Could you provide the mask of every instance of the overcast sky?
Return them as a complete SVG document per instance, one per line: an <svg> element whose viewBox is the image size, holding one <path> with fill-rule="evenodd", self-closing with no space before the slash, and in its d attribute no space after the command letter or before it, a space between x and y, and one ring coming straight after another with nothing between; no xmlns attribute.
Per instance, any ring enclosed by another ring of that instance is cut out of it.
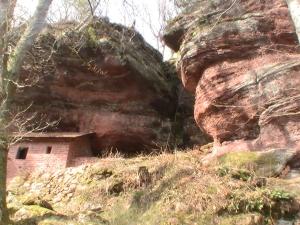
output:
<svg viewBox="0 0 300 225"><path fill-rule="evenodd" d="M152 32L148 24L150 18L152 22L152 27L156 30L160 28L159 15L159 7L158 0L132 0L134 5L135 9L131 9L130 5L124 5L122 4L124 0L104 0L107 7L102 7L102 15L107 16L111 22L121 23L127 26L131 26L135 20L135 27L144 37L146 41L150 43L153 47L157 48L157 41ZM18 0L17 12L19 16L21 15L28 18L28 15L32 14L37 4L37 0ZM53 0L51 13L53 14L58 13L57 6L61 0ZM167 50L166 58L170 57L169 56L169 52Z"/></svg>

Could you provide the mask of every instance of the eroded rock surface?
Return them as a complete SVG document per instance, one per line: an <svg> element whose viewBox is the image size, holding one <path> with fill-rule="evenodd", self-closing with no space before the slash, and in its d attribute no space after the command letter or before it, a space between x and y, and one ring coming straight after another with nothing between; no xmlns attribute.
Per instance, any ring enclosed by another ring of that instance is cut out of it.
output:
<svg viewBox="0 0 300 225"><path fill-rule="evenodd" d="M189 8L166 28L165 37L166 43L176 51L179 51L180 58L177 68L186 89L195 94L196 98L194 115L198 125L202 128L217 142L227 146L227 150L238 148L257 150L266 148L295 147L300 137L300 128L299 119L300 101L299 50L296 36L286 3L282 0L253 1L251 0L234 2L230 1L207 1L199 0Z"/></svg>
<svg viewBox="0 0 300 225"><path fill-rule="evenodd" d="M54 27L49 27L39 38L26 60L22 75L23 83L32 85L19 89L16 105L25 107L32 104L30 111L37 112L41 115L45 115L50 120L59 120L58 131L91 131L96 132L95 146L96 152L102 152L106 149L116 149L128 153L140 150L153 148L166 145L170 138L171 128L171 120L173 119L176 103L175 95L173 94L161 55L149 45L142 38L136 31L107 21L103 19L97 19L92 23L80 29L75 29L76 25L69 24L65 25L61 24Z"/></svg>

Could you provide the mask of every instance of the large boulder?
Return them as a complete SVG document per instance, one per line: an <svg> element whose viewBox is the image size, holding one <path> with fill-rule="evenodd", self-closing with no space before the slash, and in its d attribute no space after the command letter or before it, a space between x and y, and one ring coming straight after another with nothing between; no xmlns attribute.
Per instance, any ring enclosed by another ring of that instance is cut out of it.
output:
<svg viewBox="0 0 300 225"><path fill-rule="evenodd" d="M300 137L300 91L299 87L300 81L300 57L297 39L285 0L275 0L257 1L253 0L233 1L226 1L216 0L210 1L198 0L170 24L166 29L164 37L167 44L174 50L179 52L180 58L177 68L183 84L187 90L195 94L196 98L194 115L198 125L213 138L216 143L231 146L226 149L240 148L254 150L265 148L295 147Z"/></svg>
<svg viewBox="0 0 300 225"><path fill-rule="evenodd" d="M171 122L173 118L176 105L176 99L169 82L170 78L165 68L161 54L144 41L142 37L135 30L111 23L104 19L96 19L89 24L82 27L72 23L49 26L40 36L29 53L22 71L22 87L18 91L15 105L26 107L31 106L27 112L38 112L38 115L46 115L47 119L52 121L59 120L58 126L47 130L65 131L96 132L94 146L96 154L100 153L107 149L117 149L125 153L130 153L167 145L171 132Z"/></svg>

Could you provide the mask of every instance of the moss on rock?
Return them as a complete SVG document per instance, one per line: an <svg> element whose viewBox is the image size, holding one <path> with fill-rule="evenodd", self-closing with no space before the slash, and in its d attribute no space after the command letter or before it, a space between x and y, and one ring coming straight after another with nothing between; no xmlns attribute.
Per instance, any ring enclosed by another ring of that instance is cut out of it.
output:
<svg viewBox="0 0 300 225"><path fill-rule="evenodd" d="M265 221L279 219L283 217L293 219L299 210L297 199L300 195L284 191L285 187L279 178L266 178L266 185L258 186L253 184L253 180L258 178L255 172L251 172L251 179L237 179L229 173L222 176L218 176L220 165L203 166L200 160L207 154L196 150L187 152L178 152L174 154L164 154L156 156L143 156L130 159L114 158L102 159L97 163L76 168L70 168L54 173L33 175L24 182L19 179L20 183L13 182L13 186L8 189L11 197L9 207L13 207L12 218L21 225L30 220L39 221L35 224L80 224L138 225L143 224L147 225L168 224L188 225L193 224L205 225L210 224L235 224L240 225L244 221L249 221L249 225L258 224L261 218ZM47 193L47 197L41 190L39 197L49 199L54 211L37 206L23 206L24 195L30 194L37 185L43 183L42 189ZM138 172L140 167L147 167L151 181L148 185L139 185ZM221 160L224 165L229 166L229 171L236 169L236 165L232 167L227 162L236 160L236 156L231 155ZM77 187L72 190L72 198L62 195L63 190L73 184ZM27 217L20 221L17 216L25 209ZM243 159L237 165L241 167L248 164L249 160ZM245 154L246 158L257 161L253 154ZM16 188L23 191L18 192ZM61 199L55 202L54 199ZM274 181L278 181L275 186Z"/></svg>
<svg viewBox="0 0 300 225"><path fill-rule="evenodd" d="M218 159L219 165L225 168L245 169L251 171L255 172L257 176L267 176L265 177L277 176L281 173L286 166L289 160L292 159L295 154L295 150L275 149L271 150L262 152L234 152L228 153L222 156Z"/></svg>

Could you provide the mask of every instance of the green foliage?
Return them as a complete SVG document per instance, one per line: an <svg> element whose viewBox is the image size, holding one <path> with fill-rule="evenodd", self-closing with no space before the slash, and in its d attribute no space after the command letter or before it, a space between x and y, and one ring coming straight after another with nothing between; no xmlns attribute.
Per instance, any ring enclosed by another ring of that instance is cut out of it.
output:
<svg viewBox="0 0 300 225"><path fill-rule="evenodd" d="M253 179L254 174L248 170L244 169L233 169L229 167L223 166L222 166L217 169L217 175L221 177L223 177L227 175L230 175L232 178L240 180L247 181L251 180L252 177Z"/></svg>
<svg viewBox="0 0 300 225"><path fill-rule="evenodd" d="M88 43L89 47L93 47L91 48L97 47L97 41L98 43L96 31L92 26L89 26L87 30L88 40L87 45Z"/></svg>
<svg viewBox="0 0 300 225"><path fill-rule="evenodd" d="M267 203L265 198L264 200L264 196L257 193L253 193L249 195L248 195L244 192L234 192L236 193L232 193L229 195L230 203L227 207L227 210L231 213L251 212L255 211L260 212L264 207Z"/></svg>
<svg viewBox="0 0 300 225"><path fill-rule="evenodd" d="M218 176L223 177L229 174L230 173L230 169L228 167L224 166L220 167L217 169L217 172Z"/></svg>
<svg viewBox="0 0 300 225"><path fill-rule="evenodd" d="M248 181L253 177L253 173L250 172L250 171L243 169L238 169L240 170L236 170L232 171L232 175L231 173L232 178L238 179L239 180Z"/></svg>
<svg viewBox="0 0 300 225"><path fill-rule="evenodd" d="M285 207L285 202L292 201L293 199L292 195L288 192L281 190L276 190L265 188L267 189L261 189L257 188L252 191L242 190L238 190L231 192L228 196L229 204L225 206L223 210L227 212L235 214L238 213L243 213L254 212L263 213L268 216L269 215L281 213L286 213L281 211L281 207Z"/></svg>
<svg viewBox="0 0 300 225"><path fill-rule="evenodd" d="M268 190L268 192L267 193L269 197L273 200L279 201L284 200L291 200L292 198L292 197L291 193L287 192L283 190Z"/></svg>

